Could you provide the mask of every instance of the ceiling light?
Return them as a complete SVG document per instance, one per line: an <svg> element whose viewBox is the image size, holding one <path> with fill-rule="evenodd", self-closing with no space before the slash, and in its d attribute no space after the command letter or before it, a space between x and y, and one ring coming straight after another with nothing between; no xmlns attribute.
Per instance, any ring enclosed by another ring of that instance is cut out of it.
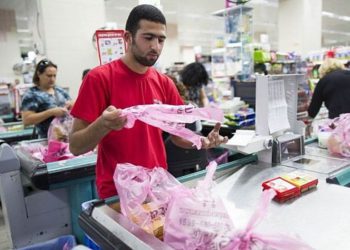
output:
<svg viewBox="0 0 350 250"><path fill-rule="evenodd" d="M322 33L332 34L337 35L350 36L350 32L337 31L333 30L322 30Z"/></svg>
<svg viewBox="0 0 350 250"><path fill-rule="evenodd" d="M337 15L337 14L330 12L322 11L322 16L323 16L331 18L340 20L345 21L350 21L350 17L348 16Z"/></svg>
<svg viewBox="0 0 350 250"><path fill-rule="evenodd" d="M31 30L27 29L17 29L17 33L31 33Z"/></svg>
<svg viewBox="0 0 350 250"><path fill-rule="evenodd" d="M329 30L323 29L322 32L325 33L330 34L341 35L350 36L350 32L345 32L339 31Z"/></svg>

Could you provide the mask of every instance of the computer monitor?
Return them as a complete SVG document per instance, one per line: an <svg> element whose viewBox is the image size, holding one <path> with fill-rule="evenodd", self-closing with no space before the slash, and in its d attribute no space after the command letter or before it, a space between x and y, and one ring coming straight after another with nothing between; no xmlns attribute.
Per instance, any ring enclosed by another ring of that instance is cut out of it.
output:
<svg viewBox="0 0 350 250"><path fill-rule="evenodd" d="M255 105L256 87L256 82L254 81L237 81L233 80L231 83L231 84L233 88L233 96L235 97L239 97L251 107L255 109Z"/></svg>

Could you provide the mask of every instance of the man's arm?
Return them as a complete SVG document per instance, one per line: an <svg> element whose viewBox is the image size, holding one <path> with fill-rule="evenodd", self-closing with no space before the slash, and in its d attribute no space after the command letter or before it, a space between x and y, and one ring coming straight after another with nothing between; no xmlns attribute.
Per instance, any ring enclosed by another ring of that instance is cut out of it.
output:
<svg viewBox="0 0 350 250"><path fill-rule="evenodd" d="M207 137L203 137L201 138L202 144L202 149L207 149L219 146L220 144L227 143L228 139L229 138L225 136L225 137L220 135L219 132L221 125L220 123L216 123L213 129L208 135ZM177 136L172 135L171 138L172 141L176 146L181 147L187 149L193 149L193 147L192 142L189 141Z"/></svg>
<svg viewBox="0 0 350 250"><path fill-rule="evenodd" d="M113 106L109 106L102 114L101 116L97 118L94 122L90 123L80 119L75 118L73 123L73 127L70 135L69 144L70 151L75 155L79 155L87 152L93 150L102 138L106 135L112 130L119 130L123 128L126 122L126 118L121 116L121 110L116 108Z"/></svg>

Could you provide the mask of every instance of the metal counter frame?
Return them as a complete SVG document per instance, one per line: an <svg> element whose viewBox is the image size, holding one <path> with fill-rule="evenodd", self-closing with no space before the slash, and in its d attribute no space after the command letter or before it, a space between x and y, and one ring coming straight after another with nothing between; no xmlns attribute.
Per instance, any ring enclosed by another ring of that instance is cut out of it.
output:
<svg viewBox="0 0 350 250"><path fill-rule="evenodd" d="M4 132L0 132L0 139L10 144L19 141L32 139L33 133L33 126L27 126L29 127L24 127L24 128L20 130L8 131ZM22 125L22 122L9 122L11 123L6 123L2 124L2 126L7 127L18 125Z"/></svg>

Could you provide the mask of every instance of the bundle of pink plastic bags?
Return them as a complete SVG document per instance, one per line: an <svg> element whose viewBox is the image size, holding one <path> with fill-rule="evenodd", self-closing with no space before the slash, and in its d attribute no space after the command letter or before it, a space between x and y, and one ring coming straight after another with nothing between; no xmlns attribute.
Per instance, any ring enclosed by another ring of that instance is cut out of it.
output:
<svg viewBox="0 0 350 250"><path fill-rule="evenodd" d="M231 250L268 249L298 250L312 248L300 240L283 234L265 235L254 231L256 227L263 219L267 212L268 207L275 194L272 189L264 191L255 211L245 229L241 230L235 228L220 197L211 191L214 184L213 178L217 165L214 161L208 165L205 180L199 181L195 188L188 188L180 183L163 168L148 169L130 164L118 164L114 175L114 179L120 198L121 212L147 232L156 236L175 249L193 250L198 249Z"/></svg>
<svg viewBox="0 0 350 250"><path fill-rule="evenodd" d="M177 105L155 104L148 105L142 105L130 107L123 110L123 115L127 116L127 123L124 127L129 128L133 127L136 120L139 120L152 126L157 127L168 133L184 138L192 142L197 149L201 149L201 136L190 130L185 127L185 123L192 123L199 120L207 120L217 122L223 122L224 116L222 111L215 107L207 107L199 108L192 105Z"/></svg>
<svg viewBox="0 0 350 250"><path fill-rule="evenodd" d="M177 105L155 104L151 104L149 105L140 105L127 108L122 111L124 116L127 118L126 129L131 128L134 126L136 119L152 126L157 127L169 133L185 138L190 141L199 149L201 148L201 136L190 130L185 127L185 123L192 123L199 120L208 120L216 122L223 122L223 113L220 109L213 107L198 108L192 105ZM69 143L68 139L71 128L72 128L73 118L69 113L65 116L61 117L56 117L51 123L48 133L48 143L47 147L40 147L40 150L33 152L35 157L46 162L50 162L68 159L74 157L69 150ZM33 147L30 144L22 146L32 153Z"/></svg>

